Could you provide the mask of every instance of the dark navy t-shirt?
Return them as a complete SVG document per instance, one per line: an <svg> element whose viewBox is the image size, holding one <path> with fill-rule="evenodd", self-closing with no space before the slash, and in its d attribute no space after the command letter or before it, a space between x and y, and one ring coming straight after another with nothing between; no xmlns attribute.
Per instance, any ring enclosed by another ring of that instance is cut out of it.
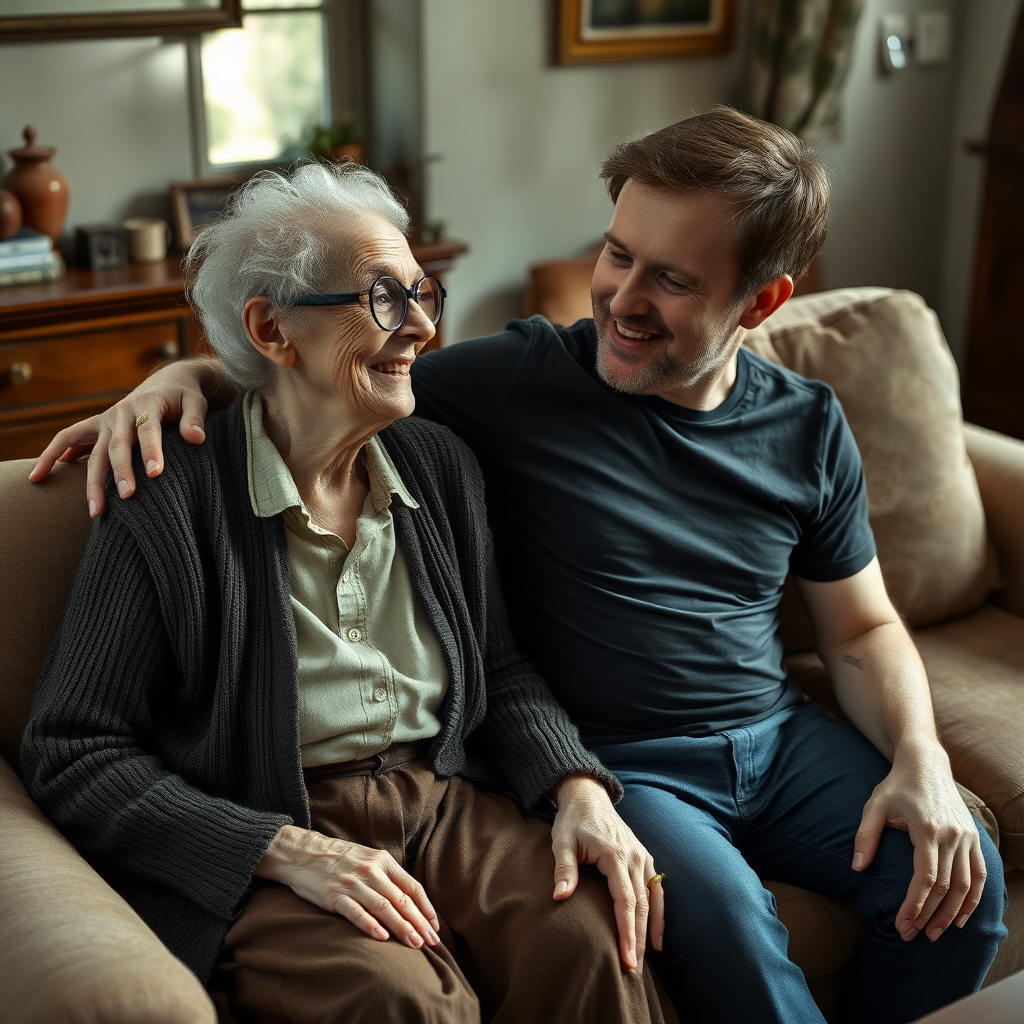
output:
<svg viewBox="0 0 1024 1024"><path fill-rule="evenodd" d="M866 567L874 555L860 457L832 389L740 350L735 388L724 404L709 412L691 411L653 396L625 396L602 384L595 370L596 336L590 319L560 330L539 317L511 323L502 334L453 346L417 360L413 369L418 414L446 424L471 446L483 467L500 568L516 633L589 743L679 734L701 735L760 719L801 698L786 676L777 631L779 601L788 571L813 582L843 579Z"/></svg>

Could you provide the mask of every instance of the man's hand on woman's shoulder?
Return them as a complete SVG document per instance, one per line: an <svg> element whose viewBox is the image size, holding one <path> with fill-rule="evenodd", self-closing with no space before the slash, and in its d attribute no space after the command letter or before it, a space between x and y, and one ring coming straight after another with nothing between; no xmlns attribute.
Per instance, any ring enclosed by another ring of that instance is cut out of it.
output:
<svg viewBox="0 0 1024 1024"><path fill-rule="evenodd" d="M40 455L29 476L30 481L40 482L50 473L56 462L71 462L88 454L87 494L90 516L100 516L105 508L105 483L112 472L121 498L131 497L136 487L131 454L136 440L140 443L147 475L153 478L163 471L162 424L178 423L182 438L198 445L205 440L205 417L208 407L206 395L222 394L229 402L234 393L225 383L217 360L211 357L199 357L170 364L160 369L108 410L78 422L60 431Z"/></svg>

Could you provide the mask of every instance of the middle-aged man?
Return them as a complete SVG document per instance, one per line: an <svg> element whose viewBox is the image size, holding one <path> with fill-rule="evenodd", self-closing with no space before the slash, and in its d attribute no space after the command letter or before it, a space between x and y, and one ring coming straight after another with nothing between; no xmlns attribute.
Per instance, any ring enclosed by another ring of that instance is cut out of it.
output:
<svg viewBox="0 0 1024 1024"><path fill-rule="evenodd" d="M758 876L790 882L853 903L871 924L850 971L841 1020L906 1022L978 988L1002 939L1005 896L998 855L959 797L935 729L924 667L885 590L869 528L862 465L840 406L829 387L767 363L741 348L742 337L786 301L826 237L827 172L792 135L726 108L718 108L614 149L602 168L615 208L593 281L593 318L559 330L540 318L511 324L497 336L457 345L418 360L413 370L418 414L446 423L471 444L485 472L491 516L516 630L591 748L627 787L621 811L665 873L666 932L655 964L685 1020L795 1024L822 1020L800 972L787 958L787 935ZM122 498L134 491L129 454L136 415L150 413L139 435L149 474L163 470L158 420L179 418L184 437L201 443L205 399L219 379L215 364L191 362L163 371L112 410L58 434L32 473L41 480L57 457L74 458L91 448L88 498L94 515L103 511L103 480L111 467ZM776 629L786 574L795 575L838 699L855 728L832 720L786 679Z"/></svg>

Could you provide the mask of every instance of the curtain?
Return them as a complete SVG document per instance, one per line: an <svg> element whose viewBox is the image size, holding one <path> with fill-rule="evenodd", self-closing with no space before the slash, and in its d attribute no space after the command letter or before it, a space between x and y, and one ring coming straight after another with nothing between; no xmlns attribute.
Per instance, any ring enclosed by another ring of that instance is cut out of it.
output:
<svg viewBox="0 0 1024 1024"><path fill-rule="evenodd" d="M751 0L751 40L741 104L746 111L810 139L834 132L838 120L842 87L849 69L856 28L863 6L863 0Z"/></svg>

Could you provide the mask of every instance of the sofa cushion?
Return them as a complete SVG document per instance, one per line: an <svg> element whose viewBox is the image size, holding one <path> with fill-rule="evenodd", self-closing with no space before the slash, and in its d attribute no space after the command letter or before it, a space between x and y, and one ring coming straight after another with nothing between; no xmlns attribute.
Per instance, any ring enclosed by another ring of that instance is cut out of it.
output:
<svg viewBox="0 0 1024 1024"><path fill-rule="evenodd" d="M1003 921L1009 933L1000 945L997 955L985 979L984 986L989 986L1024 969L1024 871L1017 869L1005 870L1004 879L1009 901Z"/></svg>
<svg viewBox="0 0 1024 1024"><path fill-rule="evenodd" d="M882 569L893 602L912 627L933 623L977 608L998 582L995 556L986 538L984 514L975 476L966 454L956 368L934 313L913 292L858 288L798 297L791 300L755 331L748 332L744 345L762 357L829 384L839 397L863 458L871 519Z"/></svg>
<svg viewBox="0 0 1024 1024"><path fill-rule="evenodd" d="M974 613L914 634L928 672L940 740L950 756L955 777L982 799L998 820L1003 860L1024 869L1024 618L990 605Z"/></svg>
<svg viewBox="0 0 1024 1024"><path fill-rule="evenodd" d="M217 1024L214 1008L195 975L171 954L133 909L92 869L35 805L9 766L0 759L0 934L0 1018L7 1024L35 1022L123 1022ZM75 478L80 506L84 480Z"/></svg>
<svg viewBox="0 0 1024 1024"><path fill-rule="evenodd" d="M999 605L1024 617L1024 534L1021 511L1024 506L1024 440L1010 437L966 422L964 428L968 451L978 482L985 510L987 531L999 559L1001 586L997 599Z"/></svg>
<svg viewBox="0 0 1024 1024"><path fill-rule="evenodd" d="M867 930L866 922L851 905L825 897L797 886L769 880L763 884L772 894L776 902L778 918L789 931L788 956L803 972L813 997L827 1020L834 1019L848 967Z"/></svg>
<svg viewBox="0 0 1024 1024"><path fill-rule="evenodd" d="M91 527L84 496L86 471L85 464L59 465L43 484L32 484L27 479L33 460L0 461L0 580L0 648L3 652L3 670L0 674L0 754L17 770L21 738L37 681L52 638L60 622Z"/></svg>

